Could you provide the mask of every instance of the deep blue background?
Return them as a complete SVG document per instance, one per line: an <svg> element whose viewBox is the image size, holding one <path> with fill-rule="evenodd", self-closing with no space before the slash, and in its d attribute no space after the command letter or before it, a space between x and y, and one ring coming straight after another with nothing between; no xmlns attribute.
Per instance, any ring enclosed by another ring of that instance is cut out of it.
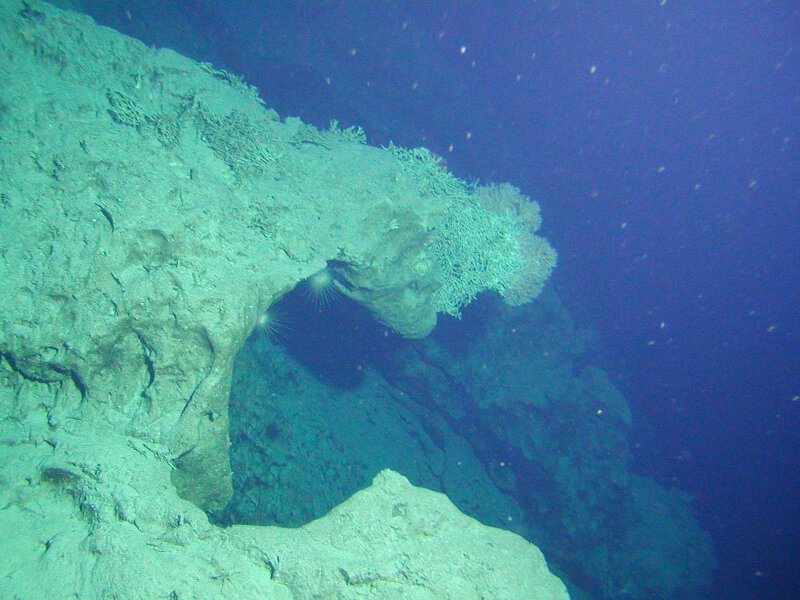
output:
<svg viewBox="0 0 800 600"><path fill-rule="evenodd" d="M457 176L512 182L543 204L546 234L561 252L554 281L563 298L600 330L605 343L606 368L626 395L637 416L637 469L695 493L700 520L713 535L720 564L713 595L719 598L800 598L800 308L800 15L795 1L475 2L259 2L255 1L159 3L143 1L103 7L106 22L157 45L166 45L244 75L276 110L325 126L330 118L364 126L372 143L424 144L443 156Z"/></svg>

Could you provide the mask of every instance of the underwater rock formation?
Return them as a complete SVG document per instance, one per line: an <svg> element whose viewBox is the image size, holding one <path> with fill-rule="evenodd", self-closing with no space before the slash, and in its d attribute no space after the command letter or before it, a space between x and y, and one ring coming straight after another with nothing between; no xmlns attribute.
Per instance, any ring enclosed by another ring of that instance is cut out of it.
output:
<svg viewBox="0 0 800 600"><path fill-rule="evenodd" d="M74 594L84 597L379 598L566 598L566 591L535 547L510 533L488 528L462 515L440 494L412 487L402 477L387 472L323 519L299 529L212 526L206 516L226 507L232 492L228 450L228 400L234 356L273 302L310 275L330 268L341 292L355 298L391 327L412 338L427 335L443 308L453 311L481 289L503 290L521 278L534 293L552 268L556 256L541 238L532 238L549 265L531 280L521 277L532 244L513 245L524 225L483 210L467 186L436 167L421 151L411 155L366 146L358 130L319 130L265 109L253 89L231 74L163 50L154 50L81 17L34 1L1 0L0 5L0 169L0 303L0 540L1 595L32 598ZM445 262L458 259L458 223L481 223L513 253L484 273L474 267L466 283ZM448 241L438 239L446 217Z"/></svg>
<svg viewBox="0 0 800 600"><path fill-rule="evenodd" d="M288 330L285 336L254 335L240 352L235 365L230 415L235 494L224 515L227 522L298 526L320 516L369 482L381 468L388 467L405 474L414 484L445 492L460 510L486 524L516 532L543 549L553 570L565 581L573 598L703 598L715 566L711 541L693 516L689 495L633 473L628 442L633 419L625 399L595 362L596 333L577 327L551 288L534 303L513 309L485 300L473 309L468 323L451 321L422 341L385 340L381 325L370 326L356 308L342 301L322 311L310 309L306 300L293 293L281 304Z"/></svg>

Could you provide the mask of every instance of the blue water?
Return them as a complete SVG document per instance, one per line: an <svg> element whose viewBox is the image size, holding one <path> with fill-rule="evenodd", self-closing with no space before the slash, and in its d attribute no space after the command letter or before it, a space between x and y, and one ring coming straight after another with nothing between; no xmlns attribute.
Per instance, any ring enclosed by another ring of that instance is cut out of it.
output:
<svg viewBox="0 0 800 600"><path fill-rule="evenodd" d="M712 591L715 598L799 598L800 590L800 275L800 10L795 2L672 1L620 2L316 2L276 3L237 0L229 2L131 3L87 7L97 17L148 42L169 47L243 75L281 115L295 115L323 127L334 117L344 126L361 124L373 144L425 145L446 159L448 167L460 177L512 182L543 205L544 233L560 252L553 282L563 301L597 327L603 340L603 365L632 406L636 420L633 443L637 470L693 493L698 519L713 538L719 566Z"/></svg>

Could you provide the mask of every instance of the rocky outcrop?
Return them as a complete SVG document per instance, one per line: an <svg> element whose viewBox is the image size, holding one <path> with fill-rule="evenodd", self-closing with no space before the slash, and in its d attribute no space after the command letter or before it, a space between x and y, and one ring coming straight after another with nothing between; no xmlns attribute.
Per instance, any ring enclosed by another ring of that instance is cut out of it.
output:
<svg viewBox="0 0 800 600"><path fill-rule="evenodd" d="M366 146L357 130L318 130L265 109L253 90L233 75L164 50L156 51L83 18L36 2L0 1L0 169L0 357L0 506L0 527L5 551L0 558L2 596L32 598L75 594L85 597L153 598L256 597L270 598L371 597L566 597L562 584L548 573L540 553L521 539L468 522L441 496L415 489L397 476L383 473L371 487L330 516L301 530L214 527L205 515L226 506L231 494L227 408L234 355L276 298L322 268L340 270L342 291L353 295L393 328L411 337L425 335L436 322L435 291L442 286L441 272L426 250L435 222L450 204L444 196L420 198L420 185L391 152Z"/></svg>

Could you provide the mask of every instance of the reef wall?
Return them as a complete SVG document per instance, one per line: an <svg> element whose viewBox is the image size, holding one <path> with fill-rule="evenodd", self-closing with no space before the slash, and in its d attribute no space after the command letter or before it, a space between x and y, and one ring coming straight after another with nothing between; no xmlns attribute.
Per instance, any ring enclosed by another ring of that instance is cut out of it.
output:
<svg viewBox="0 0 800 600"><path fill-rule="evenodd" d="M300 529L212 526L205 515L224 508L231 495L227 414L232 367L236 353L275 300L314 273L328 268L340 291L359 301L390 327L412 338L426 335L435 324L437 312L455 312L482 289L493 289L516 300L535 296L555 263L555 252L508 211L495 210L423 152L367 147L359 130L319 130L265 109L253 90L236 77L165 50L154 50L81 17L37 2L0 1L0 281L0 482L0 566L2 595L33 598L65 594L127 598L253 597L566 598L566 591L535 547L515 535L486 527L459 513L443 495L415 488L390 471L325 517ZM465 271L452 268L468 252L484 258Z"/></svg>

